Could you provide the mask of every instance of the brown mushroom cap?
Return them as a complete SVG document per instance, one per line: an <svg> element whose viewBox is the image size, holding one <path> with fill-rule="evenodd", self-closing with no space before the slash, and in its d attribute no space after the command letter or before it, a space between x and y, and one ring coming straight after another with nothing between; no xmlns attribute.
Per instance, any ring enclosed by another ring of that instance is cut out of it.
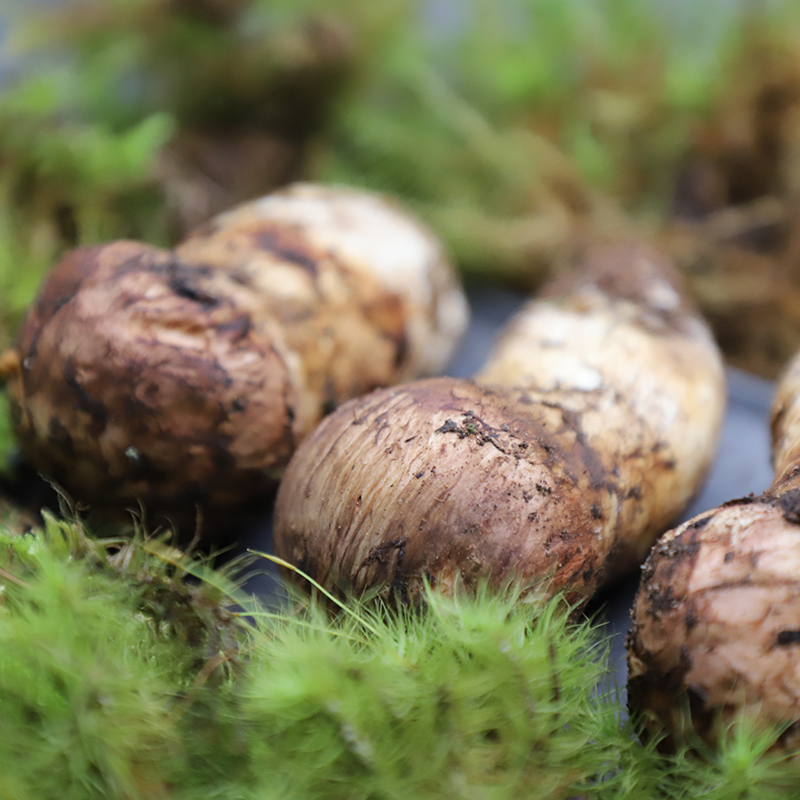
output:
<svg viewBox="0 0 800 800"><path fill-rule="evenodd" d="M284 354L262 326L255 325L249 312L217 289L215 273L182 263L172 253L133 242L122 242L79 250L69 254L46 281L16 340L19 366L8 382L12 414L21 446L32 463L80 499L93 504L131 503L140 498L155 509L205 502L226 506L263 487L273 468L287 459L295 444L292 409L295 399Z"/></svg>
<svg viewBox="0 0 800 800"><path fill-rule="evenodd" d="M767 494L702 514L661 538L646 563L633 612L633 626L628 640L629 706L642 716L648 731L658 736L667 731L664 747L692 739L686 735L692 730L712 745L738 712L747 712L780 726L790 725L784 744L800 745L800 660L796 657L800 639L800 533L798 508Z"/></svg>

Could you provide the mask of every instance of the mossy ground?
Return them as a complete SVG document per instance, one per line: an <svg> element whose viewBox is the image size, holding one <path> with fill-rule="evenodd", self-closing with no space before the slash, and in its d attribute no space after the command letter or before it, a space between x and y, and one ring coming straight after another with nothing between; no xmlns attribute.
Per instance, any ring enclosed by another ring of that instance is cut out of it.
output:
<svg viewBox="0 0 800 800"><path fill-rule="evenodd" d="M516 595L445 598L431 593L424 611L351 603L334 613L308 596L271 612L243 596L229 575L180 554L159 539L94 540L78 524L47 517L44 529L25 534L0 533L0 798L11 800L119 798L407 798L559 798L798 797L796 770L782 757L765 754L774 735L743 724L731 732L720 752L663 756L638 742L632 724L623 720L615 692L599 694L597 684L608 681L604 635L590 620L572 621L569 608L559 599L544 605Z"/></svg>

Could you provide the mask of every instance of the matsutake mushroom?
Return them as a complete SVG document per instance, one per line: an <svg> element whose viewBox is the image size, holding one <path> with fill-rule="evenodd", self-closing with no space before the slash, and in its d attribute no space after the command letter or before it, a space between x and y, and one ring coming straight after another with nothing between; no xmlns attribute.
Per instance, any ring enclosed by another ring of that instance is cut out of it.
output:
<svg viewBox="0 0 800 800"><path fill-rule="evenodd" d="M484 369L471 380L437 378L381 390L347 403L322 422L291 459L277 496L274 537L277 554L329 589L358 594L374 592L415 600L426 581L447 591L487 582L498 588L512 580L584 600L605 583L639 564L657 535L672 522L696 492L715 454L725 403L725 383L721 358L707 327L682 292L670 261L643 243L627 242L594 245L585 252L580 268L558 277L512 319Z"/></svg>
<svg viewBox="0 0 800 800"><path fill-rule="evenodd" d="M781 742L795 749L800 743L800 523L800 353L787 368L779 385L772 412L774 482L761 496L738 499L697 516L662 537L645 564L634 610L628 649L630 708L642 716L647 732L666 733L665 747L697 734L711 744L740 712L785 729Z"/></svg>
<svg viewBox="0 0 800 800"><path fill-rule="evenodd" d="M358 190L301 184L220 215L172 251L128 241L75 250L48 275L12 347L2 358L16 434L26 458L75 497L94 506L124 506L139 501L149 510L193 518L196 508L227 512L261 496L274 484L296 446L330 410L346 400L380 386L435 372L446 363L467 323L468 311L462 289L441 245L425 227L386 199Z"/></svg>

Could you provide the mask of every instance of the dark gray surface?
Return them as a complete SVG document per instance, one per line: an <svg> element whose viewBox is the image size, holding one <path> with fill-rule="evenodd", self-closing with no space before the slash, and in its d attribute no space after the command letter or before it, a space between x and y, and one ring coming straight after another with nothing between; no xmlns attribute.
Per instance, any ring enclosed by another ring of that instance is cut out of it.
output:
<svg viewBox="0 0 800 800"><path fill-rule="evenodd" d="M764 491L771 481L768 413L774 387L770 383L737 370L728 370L729 404L719 453L705 486L685 515L684 520L734 498ZM448 371L453 376L468 376L482 366L501 327L526 299L518 294L493 287L474 287L469 292L473 313L472 323ZM607 620L612 638L610 662L615 671L618 688L624 687L626 680L624 639L629 627L629 615L638 582L638 575L634 575L608 591L600 601L598 614ZM264 561L259 574L248 581L248 590L271 603L278 602L282 594L276 568ZM271 551L271 524L266 519L251 530L232 552L241 553L250 548Z"/></svg>

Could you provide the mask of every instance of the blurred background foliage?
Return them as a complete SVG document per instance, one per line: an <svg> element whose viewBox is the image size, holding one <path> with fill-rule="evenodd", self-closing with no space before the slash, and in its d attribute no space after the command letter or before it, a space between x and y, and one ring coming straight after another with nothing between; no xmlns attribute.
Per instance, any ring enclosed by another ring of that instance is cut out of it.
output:
<svg viewBox="0 0 800 800"><path fill-rule="evenodd" d="M676 256L731 361L770 377L800 344L800 280L793 220L800 179L800 138L795 132L800 100L800 8L787 0L704 2L643 0L237 0L77 0L55 3L0 0L5 32L0 57L5 76L0 95L0 342L7 342L43 271L68 247L124 236L169 245L216 212L299 178L352 183L392 193L414 208L446 239L465 274L531 289L578 237L634 232L657 236Z"/></svg>

